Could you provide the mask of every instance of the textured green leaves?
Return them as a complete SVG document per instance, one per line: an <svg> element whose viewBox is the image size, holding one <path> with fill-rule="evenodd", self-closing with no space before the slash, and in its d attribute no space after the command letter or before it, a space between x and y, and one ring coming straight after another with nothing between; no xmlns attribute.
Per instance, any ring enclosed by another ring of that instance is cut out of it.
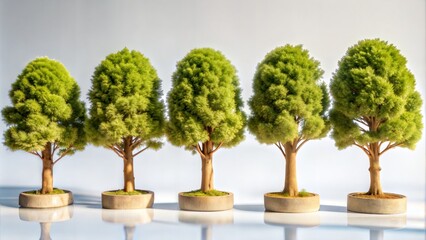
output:
<svg viewBox="0 0 426 240"><path fill-rule="evenodd" d="M169 141L174 145L183 146L190 146L210 140L216 143L223 142L224 146L230 146L235 145L244 139L245 115L242 110L242 100L240 94L239 84L235 69L221 52L206 48L193 50L177 63L177 68L173 75L172 89L168 95L169 116L170 120L167 133ZM210 135L208 129L212 129Z"/></svg>
<svg viewBox="0 0 426 240"><path fill-rule="evenodd" d="M340 149L351 145L355 142L362 145L382 141L387 141L395 143L403 147L414 148L416 142L420 139L423 126L420 110L422 103L419 93L415 89L415 79L406 66L406 60L395 46L379 39L359 41L356 45L349 48L345 56L340 60L338 68L334 74L330 84L331 93L334 99L331 120L333 127L332 136Z"/></svg>
<svg viewBox="0 0 426 240"><path fill-rule="evenodd" d="M126 47L121 51L108 55L96 68L92 78L92 86L88 94L91 102L90 115L87 124L87 129L90 134L92 142L97 145L104 146L122 143L122 138L130 136L139 138L147 145L158 148L159 146L155 139L159 138L163 135L165 122L164 115L164 105L160 98L162 94L160 81L155 70L150 63L148 59L139 52L135 51L129 51Z"/></svg>
<svg viewBox="0 0 426 240"><path fill-rule="evenodd" d="M14 83L9 93L13 106L5 107L2 111L3 119L10 128L4 133L5 139L4 144L13 150L22 150L30 152L43 150L47 142L53 143L56 142L58 146L65 149L72 148L70 153L74 151L83 149L86 142L84 130L85 112L85 107L83 102L79 100L80 94L80 90L76 82L61 63L44 57L35 59L27 65Z"/></svg>
<svg viewBox="0 0 426 240"><path fill-rule="evenodd" d="M314 139L323 137L327 134L328 130L327 118L325 114L330 101L328 95L325 85L319 82L323 72L319 67L319 62L310 57L308 51L299 46L286 45L275 49L266 55L264 59L258 66L254 77L253 86L253 90L254 94L249 101L249 105L252 110L252 115L249 119L249 129L256 137L259 142L270 144L278 142L284 142L292 141L297 138L310 139Z"/></svg>

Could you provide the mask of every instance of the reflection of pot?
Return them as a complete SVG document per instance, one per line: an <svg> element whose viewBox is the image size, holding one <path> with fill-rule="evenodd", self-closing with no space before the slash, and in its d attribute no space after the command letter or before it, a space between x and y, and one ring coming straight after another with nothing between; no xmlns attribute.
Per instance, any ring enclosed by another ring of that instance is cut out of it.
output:
<svg viewBox="0 0 426 240"><path fill-rule="evenodd" d="M180 211L178 216L179 222L194 224L203 225L213 225L228 224L232 224L234 220L234 217L233 210L227 210L229 211L211 212L196 212L184 211Z"/></svg>
<svg viewBox="0 0 426 240"><path fill-rule="evenodd" d="M234 200L233 193L229 193L228 195L218 196L185 196L182 192L178 194L179 209L183 210L194 211L223 211L228 210L233 208Z"/></svg>
<svg viewBox="0 0 426 240"><path fill-rule="evenodd" d="M40 224L41 231L40 240L51 240L50 234L51 222L57 222L66 221L72 218L73 214L73 206L65 206L67 207L53 208L38 209L24 208L19 208L19 215L20 219L24 221L39 222Z"/></svg>
<svg viewBox="0 0 426 240"><path fill-rule="evenodd" d="M144 224L148 223L152 221L154 215L154 211L151 209L143 209L121 210L116 210L102 209L102 220L106 222L117 223L128 225Z"/></svg>
<svg viewBox="0 0 426 240"><path fill-rule="evenodd" d="M147 193L136 195L118 195L108 194L109 191L103 192L101 196L102 198L102 207L108 209L138 209L151 208L153 204L154 200L154 192L146 190L139 190L147 192Z"/></svg>
<svg viewBox="0 0 426 240"><path fill-rule="evenodd" d="M315 227L320 225L320 216L318 212L302 213L288 213L268 212L264 212L264 222L269 225L280 226L284 228L284 240L297 240L297 229L302 228Z"/></svg>
<svg viewBox="0 0 426 240"><path fill-rule="evenodd" d="M71 191L65 190L63 191L66 193L58 194L32 194L24 192L20 193L19 198L19 204L21 207L28 208L52 208L61 207L65 206L70 205L73 203L73 196Z"/></svg>
<svg viewBox="0 0 426 240"><path fill-rule="evenodd" d="M178 218L179 222L187 223L192 224L201 225L202 229L201 230L201 240L212 240L212 226L215 225L229 224L233 224L234 218L233 210L227 210L229 211L207 212L198 212L184 211L180 211Z"/></svg>
<svg viewBox="0 0 426 240"><path fill-rule="evenodd" d="M394 215L370 215L354 213L348 213L347 218L348 226L369 229L370 235L370 240L384 240L384 231L390 229L398 229L406 227L406 214Z"/></svg>
<svg viewBox="0 0 426 240"><path fill-rule="evenodd" d="M320 216L318 212L304 213L300 213L296 214L292 213L285 213L269 212L265 212L264 215L264 221L266 224L278 226L291 227L315 227L320 225Z"/></svg>
<svg viewBox="0 0 426 240"><path fill-rule="evenodd" d="M146 224L152 221L155 212L151 209L138 209L120 210L116 210L102 209L102 220L106 222L124 224L125 240L132 240L134 237L135 225L140 224Z"/></svg>
<svg viewBox="0 0 426 240"><path fill-rule="evenodd" d="M374 198L367 198L359 196L363 193L349 193L347 199L347 207L348 211L364 213L381 214L394 214L405 213L406 211L407 200L405 196L397 194L389 193L384 193L393 197L388 199Z"/></svg>

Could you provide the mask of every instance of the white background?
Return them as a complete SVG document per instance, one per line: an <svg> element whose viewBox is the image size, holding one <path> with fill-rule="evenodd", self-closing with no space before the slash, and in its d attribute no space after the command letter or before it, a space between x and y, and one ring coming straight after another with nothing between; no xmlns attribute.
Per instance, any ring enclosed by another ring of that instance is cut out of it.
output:
<svg viewBox="0 0 426 240"><path fill-rule="evenodd" d="M126 47L140 51L150 59L163 83L164 99L171 86L171 78L176 62L183 58L191 49L199 47L211 47L222 51L237 68L245 103L252 94L252 79L256 66L271 49L286 44L302 44L320 63L325 72L323 80L328 83L337 66L337 62L345 53L348 47L365 38L381 38L397 46L408 61L408 66L417 80L417 89L425 100L426 59L425 46L425 0L358 0L244 1L230 0L204 1L194 0L172 1L82 1L30 1L0 0L0 108L10 104L8 92L12 84L28 62L39 56L46 56L61 61L80 85L82 96L88 107L87 95L93 70L107 55ZM264 192L282 190L284 175L284 160L277 147L258 144L253 136L247 132L245 141L231 149L221 149L214 155L215 185L218 189L234 192L236 203L262 202ZM298 154L298 175L299 187L320 194L323 201L335 201L344 202L347 193L355 191L367 191L369 185L368 160L364 153L356 147L338 151L330 137L320 140L307 143ZM157 152L150 150L138 156L135 162L136 188L155 190L157 202L173 202L177 200L177 192L198 189L200 184L201 166L199 157L181 148L171 146L166 141L165 146ZM65 158L54 167L54 186L98 197L103 190L122 188L122 161L112 151L87 145L85 150ZM425 202L425 139L424 134L415 151L400 148L386 153L382 158L382 183L385 191L406 194L410 200ZM0 185L14 187L39 187L41 183L41 161L30 154L21 151L13 152L0 145ZM6 126L2 121L0 131L4 133ZM245 110L250 113L246 103Z"/></svg>

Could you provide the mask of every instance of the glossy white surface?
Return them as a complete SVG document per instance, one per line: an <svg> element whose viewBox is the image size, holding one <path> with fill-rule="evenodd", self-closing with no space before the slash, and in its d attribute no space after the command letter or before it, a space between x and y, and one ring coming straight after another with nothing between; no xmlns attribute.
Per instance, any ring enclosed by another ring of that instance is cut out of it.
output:
<svg viewBox="0 0 426 240"><path fill-rule="evenodd" d="M424 239L425 233L424 203L420 202L409 202L407 214L393 215L375 215L352 213L347 212L344 203L324 203L318 213L296 214L273 213L265 212L262 204L236 204L233 210L221 212L197 212L179 211L176 203L155 203L153 209L131 210L111 210L101 209L100 197L75 194L75 202L74 206L46 210L17 208L17 194L21 189L0 188L0 239L55 239L201 239L205 240L220 239L272 239L300 240L305 239L363 239L378 240L387 239Z"/></svg>

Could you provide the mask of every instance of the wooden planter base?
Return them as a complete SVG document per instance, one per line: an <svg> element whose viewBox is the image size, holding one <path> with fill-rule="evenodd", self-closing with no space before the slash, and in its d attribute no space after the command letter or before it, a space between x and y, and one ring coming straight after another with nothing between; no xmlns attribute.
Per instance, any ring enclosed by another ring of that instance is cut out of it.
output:
<svg viewBox="0 0 426 240"><path fill-rule="evenodd" d="M367 198L360 196L364 193L349 193L347 199L347 207L348 211L363 213L378 214L394 214L405 213L406 211L407 200L405 196L397 194L391 193L384 193L394 198Z"/></svg>
<svg viewBox="0 0 426 240"><path fill-rule="evenodd" d="M228 210L233 208L234 201L233 194L229 193L228 195L222 196L184 196L182 192L178 194L179 207L181 210L196 211L221 211Z"/></svg>
<svg viewBox="0 0 426 240"><path fill-rule="evenodd" d="M52 208L61 207L65 206L70 205L73 203L73 196L71 191L64 190L65 192L66 193L58 194L33 194L22 192L19 196L19 205L24 208Z"/></svg>
<svg viewBox="0 0 426 240"><path fill-rule="evenodd" d="M115 195L107 194L107 192L103 192L102 195L102 208L111 209L136 209L151 208L153 204L154 200L154 192L145 190L141 190L146 192L148 193L137 195Z"/></svg>
<svg viewBox="0 0 426 240"><path fill-rule="evenodd" d="M299 213L314 212L319 210L320 206L320 198L318 194L311 193L313 194L313 196L303 197L277 197L269 195L267 192L264 196L264 204L266 211L278 212L289 213Z"/></svg>

